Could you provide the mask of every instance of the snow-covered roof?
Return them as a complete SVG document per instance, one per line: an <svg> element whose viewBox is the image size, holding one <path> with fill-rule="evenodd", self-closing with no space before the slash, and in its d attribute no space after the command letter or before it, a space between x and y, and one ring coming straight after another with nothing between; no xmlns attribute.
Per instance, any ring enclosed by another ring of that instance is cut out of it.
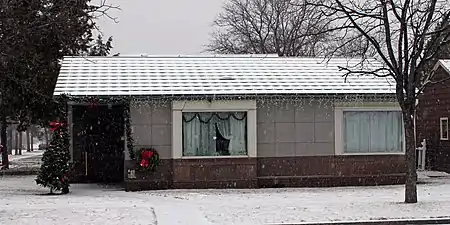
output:
<svg viewBox="0 0 450 225"><path fill-rule="evenodd" d="M338 66L346 67L353 66L359 63L359 59L337 59L286 57L278 57L273 55L203 56L149 56L84 57L64 57L54 94L87 95L196 95L209 94L223 95L256 94L389 94L394 93L395 87L394 82L385 78L376 77L369 75L361 76L353 75L348 77L346 83L343 76L345 72L339 70ZM376 69L377 65L372 64L368 67Z"/></svg>
<svg viewBox="0 0 450 225"><path fill-rule="evenodd" d="M439 66L443 67L443 69L445 69L450 75L450 59L440 59L434 68L435 71Z"/></svg>

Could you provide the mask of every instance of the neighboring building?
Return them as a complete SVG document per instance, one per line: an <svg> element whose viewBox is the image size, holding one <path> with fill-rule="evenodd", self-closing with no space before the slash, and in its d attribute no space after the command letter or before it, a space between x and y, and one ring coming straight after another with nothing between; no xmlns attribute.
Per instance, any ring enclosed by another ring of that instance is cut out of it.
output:
<svg viewBox="0 0 450 225"><path fill-rule="evenodd" d="M416 121L416 136L418 141L425 139L427 148L426 153L426 167L429 169L440 171L450 172L450 152L449 127L448 129L450 114L450 60L439 60L434 69L434 75L432 79L433 83L426 87L419 99L419 106Z"/></svg>
<svg viewBox="0 0 450 225"><path fill-rule="evenodd" d="M370 76L350 77L345 80L338 66L356 65L360 60L333 59L328 62L321 58L282 58L270 55L255 55L251 56L201 56L169 57L159 56L137 57L65 57L55 91L55 96L64 93L74 96L135 96L130 108L135 148L154 147L162 157L161 165L154 174L137 173L134 179L127 177L127 171L135 167L137 163L129 159L125 141L117 142L124 133L123 129L108 129L116 121L123 122L120 105L116 114L104 114L90 122L82 117L83 106L71 106L73 160L77 181L91 174L91 181L105 173L97 170L114 161L121 165L114 173L125 182L127 190L137 190L155 188L240 188L298 186L325 186L391 184L403 183L405 176L404 136L400 109L395 99L395 82ZM123 154L116 157L110 157L104 152L111 148L119 148ZM102 149L96 148L99 140L113 147ZM93 156L83 157L85 151L91 151ZM107 129L91 134L96 129Z"/></svg>

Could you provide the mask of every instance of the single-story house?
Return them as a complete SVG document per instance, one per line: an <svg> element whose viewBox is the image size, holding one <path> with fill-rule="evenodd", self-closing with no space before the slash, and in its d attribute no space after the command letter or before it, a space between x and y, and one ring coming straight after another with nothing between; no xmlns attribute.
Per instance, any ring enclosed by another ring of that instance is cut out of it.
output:
<svg viewBox="0 0 450 225"><path fill-rule="evenodd" d="M439 60L434 69L434 74L432 78L433 83L428 85L424 90L419 99L419 105L416 120L416 137L418 143L425 139L426 141L426 168L432 170L450 172L450 147L449 130L450 104L450 60Z"/></svg>
<svg viewBox="0 0 450 225"><path fill-rule="evenodd" d="M395 84L389 79L370 76L350 76L346 80L338 66L357 68L360 60L338 58L329 60L321 58L278 57L271 55L231 55L209 56L199 55L195 56L95 57L64 57L54 95L67 94L73 97L83 97L114 98L122 96L132 97L129 106L109 104L98 105L95 113L91 110L92 104L69 103L69 121L71 136L71 150L74 173L74 182L96 182L103 176L113 176L115 181L124 183L127 190L178 188L239 188L394 184L403 183L405 178L404 134L400 109L395 99ZM160 163L155 172L138 172L137 161L130 156L123 124L124 110L129 110L133 149L154 148L160 155Z"/></svg>

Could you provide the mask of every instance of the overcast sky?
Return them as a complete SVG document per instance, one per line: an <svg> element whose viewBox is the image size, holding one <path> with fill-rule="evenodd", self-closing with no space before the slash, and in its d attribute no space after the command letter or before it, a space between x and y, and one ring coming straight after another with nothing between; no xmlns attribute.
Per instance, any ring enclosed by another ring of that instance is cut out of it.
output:
<svg viewBox="0 0 450 225"><path fill-rule="evenodd" d="M112 12L111 15L117 17L119 22L115 23L109 19L103 18L97 22L105 36L113 36L113 49L111 53L132 54L139 54L143 53L154 54L198 54L205 49L203 46L209 42L209 34L212 30L211 26L214 19L221 10L221 6L225 0L108 0L108 3L120 6L121 10Z"/></svg>

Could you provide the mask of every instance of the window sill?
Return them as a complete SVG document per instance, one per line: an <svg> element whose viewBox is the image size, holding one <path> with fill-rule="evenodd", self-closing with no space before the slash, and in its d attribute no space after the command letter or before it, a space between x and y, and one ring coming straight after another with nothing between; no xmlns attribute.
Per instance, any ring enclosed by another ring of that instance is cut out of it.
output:
<svg viewBox="0 0 450 225"><path fill-rule="evenodd" d="M367 155L405 155L405 152L393 152L385 153L381 152L379 153L376 152L372 153L344 153L338 154L336 155L350 156Z"/></svg>
<svg viewBox="0 0 450 225"><path fill-rule="evenodd" d="M250 158L250 156L246 155L238 155L234 156L182 156L181 159L210 159L223 158L227 159L232 158Z"/></svg>

